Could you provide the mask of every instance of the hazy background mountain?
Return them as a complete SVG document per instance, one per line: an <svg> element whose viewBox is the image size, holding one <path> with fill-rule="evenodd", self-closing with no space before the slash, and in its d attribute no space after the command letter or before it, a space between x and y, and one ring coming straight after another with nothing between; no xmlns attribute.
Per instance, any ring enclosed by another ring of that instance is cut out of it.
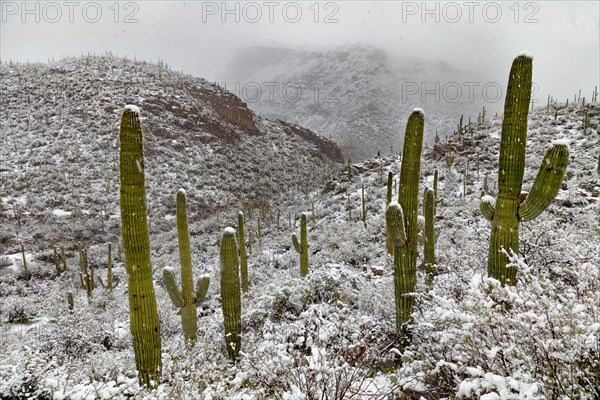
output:
<svg viewBox="0 0 600 400"><path fill-rule="evenodd" d="M426 117L426 141L432 145L436 130L442 138L456 130L460 116L464 114L466 124L470 115L474 122L483 106L495 111L497 106L484 97L482 86L494 79L486 79L478 73L454 67L442 61L393 56L380 48L363 44L353 44L325 50L311 50L280 47L250 46L240 49L227 67L223 79L227 88L246 102L251 109L265 116L287 120L301 125L332 139L341 147L345 157L361 160L374 156L380 151L385 154L399 151L408 114L415 107L424 108ZM469 85L475 81L479 87L474 87L469 97ZM499 81L500 87L504 86L505 76Z"/></svg>

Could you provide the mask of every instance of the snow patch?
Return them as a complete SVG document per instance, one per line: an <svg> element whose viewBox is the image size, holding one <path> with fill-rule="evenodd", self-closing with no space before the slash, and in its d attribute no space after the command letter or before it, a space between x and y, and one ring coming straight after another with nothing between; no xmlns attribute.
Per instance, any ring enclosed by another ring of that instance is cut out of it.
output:
<svg viewBox="0 0 600 400"><path fill-rule="evenodd" d="M129 110L134 113L139 117L140 113L140 110L138 106L132 105L127 105L123 108L126 110Z"/></svg>
<svg viewBox="0 0 600 400"><path fill-rule="evenodd" d="M519 57L525 57L530 59L534 59L533 58L532 54L528 53L530 52L525 51L521 52L518 56Z"/></svg>

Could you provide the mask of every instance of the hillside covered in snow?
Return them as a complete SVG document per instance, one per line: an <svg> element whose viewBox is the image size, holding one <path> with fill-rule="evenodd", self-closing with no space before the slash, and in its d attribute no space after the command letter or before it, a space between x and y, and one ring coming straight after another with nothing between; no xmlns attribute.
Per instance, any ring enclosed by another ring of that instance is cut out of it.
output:
<svg viewBox="0 0 600 400"><path fill-rule="evenodd" d="M203 219L231 207L264 207L282 195L303 196L313 191L317 184L330 176L336 162L341 162L341 153L335 144L301 127L257 116L237 97L204 80L172 71L162 62L156 64L112 57L112 55L78 57L49 64L0 63L1 139L2 218L0 222L0 242L5 253L18 252L21 240L29 248L36 250L49 245L116 241L119 236L119 211L118 132L121 111L127 103L140 106L145 137L149 215L154 222L150 229L157 233L165 230L174 214L174 195L179 188L188 189L194 206L191 211L193 219Z"/></svg>
<svg viewBox="0 0 600 400"><path fill-rule="evenodd" d="M392 257L386 252L385 217L388 172L398 179L400 146L381 147L381 155L351 165L339 164L339 150L301 128L253 115L237 98L205 82L167 71L162 67L111 58L84 58L53 65L0 66L2 87L9 94L2 105L3 159L2 257L0 263L0 399L270 399L293 400L332 399L596 399L600 394L600 185L600 105L579 102L534 109L529 115L523 190L530 190L547 148L556 140L569 141L570 157L565 177L556 199L536 220L520 224L520 253L512 258L519 271L516 286L503 286L486 276L491 223L480 214L481 195L497 195L501 118L490 116L439 142L424 145L419 186L420 211L425 187L433 187L434 170L440 172L435 220L435 277L430 288L424 284L423 247L419 245L415 305L407 336L396 334ZM132 345L125 265L119 250L118 149L116 138L123 103L140 104L146 141L146 176L153 272L162 338L162 381L153 389L139 387ZM241 297L241 351L237 363L229 363L225 349L218 240L225 227L236 226L238 210L246 214L249 292ZM177 229L174 218L175 194L180 186L187 190L194 276L210 275L208 294L198 306L198 339L193 347L184 342L178 308L171 304L162 272L167 265L180 275ZM97 285L90 297L81 287L78 242L85 246L98 277L107 277L108 241L113 241L112 272L121 281L112 293ZM309 273L303 279L291 235L300 231L300 214L307 213ZM391 142L401 141L409 112L397 111L397 118L385 130ZM67 271L57 273L53 249L65 247ZM25 256L32 279L24 280L20 241L26 243ZM68 292L73 294L73 308L69 311Z"/></svg>

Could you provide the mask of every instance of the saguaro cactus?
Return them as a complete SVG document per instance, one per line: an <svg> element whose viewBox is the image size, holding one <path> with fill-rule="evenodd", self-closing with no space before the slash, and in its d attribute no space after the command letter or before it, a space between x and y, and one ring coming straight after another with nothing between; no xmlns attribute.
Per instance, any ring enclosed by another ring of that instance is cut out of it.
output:
<svg viewBox="0 0 600 400"><path fill-rule="evenodd" d="M300 241L298 239L296 233L292 233L292 241L294 248L300 256L300 271L301 277L305 277L308 273L308 252L307 229L307 218L306 213L302 213L301 218Z"/></svg>
<svg viewBox="0 0 600 400"><path fill-rule="evenodd" d="M97 277L98 281L102 287L112 293L112 290L118 286L119 280L113 278L112 267L112 245L109 241L108 246L108 250L107 273L107 279L105 284L100 276Z"/></svg>
<svg viewBox="0 0 600 400"><path fill-rule="evenodd" d="M393 173L390 171L388 172L387 185L386 204L390 204L392 200L392 191ZM387 233L387 230L386 232L386 247L388 254L393 254L393 246L394 248L392 241L390 237Z"/></svg>
<svg viewBox="0 0 600 400"><path fill-rule="evenodd" d="M230 360L235 361L239 353L241 344L241 309L240 286L240 280L238 256L238 252L235 235L235 230L232 228L226 228L222 234L220 246L221 286L222 307L224 320L226 349Z"/></svg>
<svg viewBox="0 0 600 400"><path fill-rule="evenodd" d="M362 213L361 218L364 224L365 228L367 227L367 209L365 197L365 191L364 184L362 184L361 189L361 209Z"/></svg>
<svg viewBox="0 0 600 400"><path fill-rule="evenodd" d="M248 265L246 247L245 241L244 222L244 215L241 210L238 214L238 224L237 228L240 262L241 284L243 293L247 293L249 289L248 286ZM278 219L279 217L279 210L278 212Z"/></svg>
<svg viewBox="0 0 600 400"><path fill-rule="evenodd" d="M424 126L424 119L423 110L415 109L410 115L405 132L403 154L401 166L398 202L393 202L388 205L386 212L387 233L394 245L394 254L395 274L394 279L396 310L396 328L399 333L404 324L409 321L415 299L411 294L414 290L416 279L417 242L418 226L417 222L418 216L418 202L421 158Z"/></svg>
<svg viewBox="0 0 600 400"><path fill-rule="evenodd" d="M204 299L208 290L210 279L209 275L203 275L199 277L194 291L191 252L188 225L186 194L183 189L179 189L176 196L176 208L177 220L178 240L181 268L181 292L175 280L175 275L173 269L169 267L163 268L163 278L165 282L169 296L173 304L181 309L181 318L184 337L186 341L193 344L196 340L197 336L197 316L196 305Z"/></svg>
<svg viewBox="0 0 600 400"><path fill-rule="evenodd" d="M492 222L488 264L488 275L506 284L515 285L517 270L502 251L518 254L519 244L519 222L532 220L542 213L553 201L560 188L568 162L569 154L568 146L562 142L554 142L552 146L546 153L530 193L525 197L521 192L524 170L527 132L527 121L532 85L532 57L526 54L520 54L513 62L510 72L504 110L504 117L502 127L498 176L498 193L495 203L489 195L482 198L481 209L483 216Z"/></svg>
<svg viewBox="0 0 600 400"><path fill-rule="evenodd" d="M28 269L26 257L24 247L22 242L21 244L21 250L23 269L23 276L24 280L29 280L31 279L31 275Z"/></svg>
<svg viewBox="0 0 600 400"><path fill-rule="evenodd" d="M424 226L424 262L426 273L426 283L428 287L432 284L434 273L433 265L435 264L435 242L434 219L435 199L434 190L427 188L425 189L424 204L424 217L425 221Z"/></svg>
<svg viewBox="0 0 600 400"><path fill-rule="evenodd" d="M144 170L143 137L138 108L134 106L126 106L122 114L119 138L120 142L120 185L121 231L128 278L128 290L130 313L130 327L133 339L133 343L140 384L148 386L156 385L160 379L162 369L160 326L152 277L152 267L150 257L150 245L147 216Z"/></svg>

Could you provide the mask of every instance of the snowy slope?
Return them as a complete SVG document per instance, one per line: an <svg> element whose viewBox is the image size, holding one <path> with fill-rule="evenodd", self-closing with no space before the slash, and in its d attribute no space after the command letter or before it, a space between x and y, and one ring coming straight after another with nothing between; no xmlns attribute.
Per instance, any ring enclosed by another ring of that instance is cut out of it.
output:
<svg viewBox="0 0 600 400"><path fill-rule="evenodd" d="M250 291L242 300L242 355L236 366L227 363L220 298L217 238L222 229L235 223L236 204L218 217L208 218L203 226L193 224L194 274L209 271L212 282L207 299L198 308L198 343L192 349L184 346L179 318L166 293L160 270L168 264L178 271L177 236L172 219L153 231L153 262L163 345L163 383L154 391L141 390L137 384L128 323L127 295L123 282L111 296L97 288L89 304L78 281L76 253L69 253L69 271L55 278L48 250L28 255L34 278L26 283L14 273L0 275L2 350L0 357L0 398L37 399L53 398L242 399L369 399L373 398L438 399L562 398L595 399L599 394L600 292L600 177L596 171L600 152L600 106L590 106L590 128L584 133L582 105L553 105L551 110L537 109L530 114L524 189L530 189L544 153L553 140L566 139L570 142L571 159L562 189L549 209L534 221L522 224L518 285L505 289L486 279L490 223L480 216L479 201L486 174L489 194L495 194L501 119L471 125L464 135L453 135L438 145L424 149L420 187L432 186L433 170L439 169L440 179L436 226L440 232L436 247L437 276L429 293L423 286L423 271L419 268L412 343L404 347L395 333L392 259L385 254L384 217L387 170L398 174L398 155L388 155L353 164L351 180L341 167L319 194L304 198L291 192L288 197L299 197L294 205L271 204L270 210L247 212L247 229L253 231L253 251L249 258ZM309 276L300 279L298 255L291 245L291 232L298 232L298 215L305 210L309 216ZM90 258L102 276L106 275L106 246L90 246ZM361 186L365 187L368 214L366 229L361 220ZM66 311L66 291L75 293L75 312ZM116 275L125 278L122 260L115 258ZM463 181L466 160L470 160L465 195ZM262 238L255 237L260 213ZM446 159L449 154L456 155L449 168Z"/></svg>
<svg viewBox="0 0 600 400"><path fill-rule="evenodd" d="M147 199L152 232L160 232L164 221L174 214L176 190L181 187L188 190L192 219L201 219L232 206L239 208L269 203L292 190L307 193L317 188L331 172L331 165L342 156L335 145L305 129L256 116L236 97L203 80L169 70L165 65L115 58L109 55L68 59L48 65L0 64L1 117L0 130L2 137L2 216L0 220L0 240L3 244L3 252L17 252L17 235L26 241L28 248L77 242L96 243L112 240L119 235L118 179L118 134L121 112L126 103L140 106L145 141ZM14 212L20 215L20 228Z"/></svg>

